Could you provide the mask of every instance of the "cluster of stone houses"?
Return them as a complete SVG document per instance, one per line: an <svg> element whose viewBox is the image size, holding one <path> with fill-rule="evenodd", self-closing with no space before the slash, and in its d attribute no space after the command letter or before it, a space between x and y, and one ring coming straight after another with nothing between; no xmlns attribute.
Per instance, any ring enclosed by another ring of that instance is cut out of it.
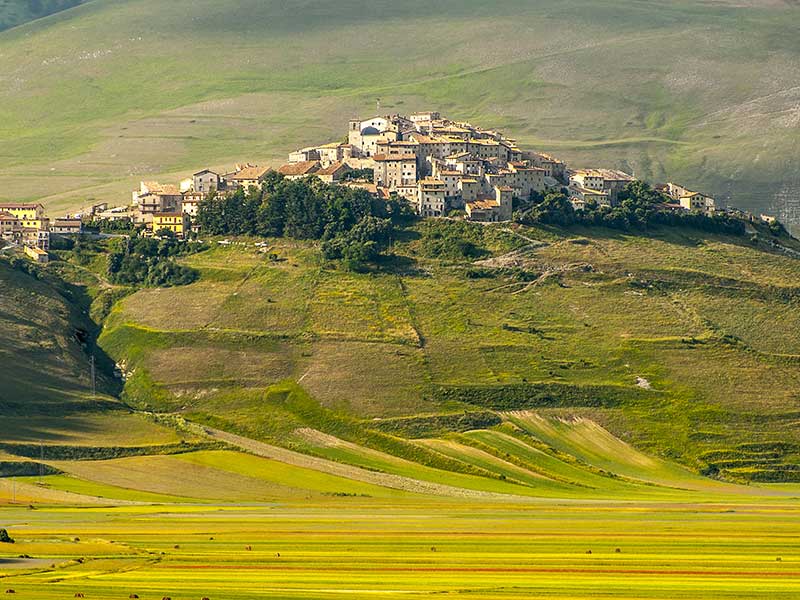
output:
<svg viewBox="0 0 800 600"><path fill-rule="evenodd" d="M470 220L486 222L508 221L512 218L513 201L552 190L565 191L576 210L592 205L615 206L623 189L636 178L632 175L613 169L568 169L564 162L547 154L521 149L514 140L497 131L442 117L439 112L423 112L406 116L397 114L349 121L346 141L303 148L290 154L287 163L276 170L289 180L314 176L328 183L359 187L386 200L394 194L407 200L421 217L442 217L452 210L462 210ZM132 193L132 204L109 209L107 205L94 206L87 217L97 220L128 220L152 233L168 229L180 238L197 229L196 219L199 207L212 192L224 194L242 188L261 185L271 168L244 163L225 173L205 169L174 185L145 181ZM65 235L81 233L83 225L80 215L50 221L39 204L0 204L0 239L24 246L32 259L45 261L51 233ZM669 182L656 188L674 201L663 205L664 210L714 212L718 209L712 197ZM353 171L372 172L372 180L356 179Z"/></svg>
<svg viewBox="0 0 800 600"><path fill-rule="evenodd" d="M393 194L406 199L422 217L440 217L452 210L462 210L470 220L490 222L511 220L514 199L528 199L534 191L541 194L551 190L566 190L575 209L592 204L615 206L619 193L634 177L621 171L606 169L568 169L564 162L547 154L521 149L514 140L496 131L444 118L437 111L408 115L392 115L349 121L346 141L307 147L290 153L287 163L275 169L286 178L292 180L313 176L327 183L360 187L379 197L388 198ZM258 187L270 171L269 167L243 164L224 174L205 168L175 186L143 181L133 193L131 206L102 211L95 217L110 220L127 219L151 232L168 229L180 237L197 228L196 219L200 205L212 191L224 194L240 188ZM702 194L703 204L689 190L669 183L666 189L676 201L674 209L713 211L714 200ZM372 172L372 180L355 180L352 171Z"/></svg>
<svg viewBox="0 0 800 600"><path fill-rule="evenodd" d="M370 169L374 172L370 188L376 194L386 197L393 193L408 200L420 215L426 217L444 216L450 210L464 210L468 219L479 221L502 221L511 219L512 203L515 198L528 199L532 192L545 193L550 190L566 190L576 210L590 205L615 206L620 193L635 177L622 171L609 169L568 169L564 162L547 154L520 149L515 141L499 132L444 118L437 111L408 115L394 115L349 121L347 141L303 148L290 154L288 163L279 169L286 177L324 176L330 181L338 181L348 169ZM668 183L663 189L676 203L664 205L666 209L714 212L715 204L711 197Z"/></svg>
<svg viewBox="0 0 800 600"><path fill-rule="evenodd" d="M231 172L219 173L209 169L204 169L175 185L146 181L140 182L139 188L132 193L132 204L127 207L120 207L105 211L95 216L99 219L116 220L128 219L136 225L144 226L146 232L153 233L164 230L169 230L179 237L184 237L193 229L197 230L196 219L200 204L207 199L211 192L225 194L240 188L259 187L270 169L249 164L235 166Z"/></svg>
<svg viewBox="0 0 800 600"><path fill-rule="evenodd" d="M532 191L539 192L560 188L568 183L565 163L546 154L524 151L511 139L496 131L479 128L469 123L452 121L433 111L409 115L395 115L350 121L347 141L305 148L289 154L289 162L278 170L286 176L298 177L323 174L337 180L349 169L372 169L373 175L370 190L381 196L395 194L409 201L420 215L426 217L444 216L449 210L464 210L470 220L501 221L510 219L513 197L530 197Z"/></svg>
<svg viewBox="0 0 800 600"><path fill-rule="evenodd" d="M81 233L83 226L81 219L69 218L63 218L49 219L45 214L44 207L37 203L0 203L0 239L5 243L21 246L29 257L36 262L44 263L48 262L48 251L50 247L51 234L70 235Z"/></svg>

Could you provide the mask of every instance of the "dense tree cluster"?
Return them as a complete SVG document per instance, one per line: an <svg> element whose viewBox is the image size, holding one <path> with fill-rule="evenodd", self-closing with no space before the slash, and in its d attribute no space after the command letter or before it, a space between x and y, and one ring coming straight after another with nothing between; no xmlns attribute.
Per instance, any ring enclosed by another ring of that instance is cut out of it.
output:
<svg viewBox="0 0 800 600"><path fill-rule="evenodd" d="M409 217L409 209L406 203L397 198L378 200L364 190L325 183L314 177L291 181L274 172L270 172L260 188L240 189L229 195L212 195L199 206L197 221L203 232L209 235L250 235L268 237L287 237L297 239L322 240L323 254L330 259L343 259L349 267L358 268L375 259L390 242L394 226Z"/></svg>
<svg viewBox="0 0 800 600"><path fill-rule="evenodd" d="M177 264L173 258L196 252L204 248L201 244L176 240L174 236L164 235L160 239L139 237L119 238L112 241L108 259L108 271L110 280L114 283L125 285L141 285L163 287L187 285L197 280L199 273L194 269Z"/></svg>
<svg viewBox="0 0 800 600"><path fill-rule="evenodd" d="M487 256L491 253L484 247L484 236L486 232L486 228L479 224L462 221L427 220L421 228L422 237L419 246L422 255L429 257L460 261L465 259L474 260Z"/></svg>
<svg viewBox="0 0 800 600"><path fill-rule="evenodd" d="M106 219L96 219L90 222L88 226L88 229L105 233L115 234L120 233L134 233L139 230L143 229L143 227L138 227L128 218L123 219L114 220Z"/></svg>
<svg viewBox="0 0 800 600"><path fill-rule="evenodd" d="M721 233L733 235L745 235L745 225L742 220L725 214L707 215L703 213L671 210L665 207L671 200L642 181L636 181L629 184L620 192L617 206L608 207L590 203L583 209L575 210L568 198L563 192L550 193L538 202L534 200L530 207L516 215L518 221L525 224L548 224L562 226L577 224L588 226L600 226L625 231L641 231L661 226L676 226L689 227L712 233Z"/></svg>

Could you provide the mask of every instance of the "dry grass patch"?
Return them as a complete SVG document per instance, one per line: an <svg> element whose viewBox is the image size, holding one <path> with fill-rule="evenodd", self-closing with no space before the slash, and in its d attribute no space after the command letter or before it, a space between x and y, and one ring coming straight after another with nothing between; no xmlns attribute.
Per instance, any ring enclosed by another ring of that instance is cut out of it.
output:
<svg viewBox="0 0 800 600"><path fill-rule="evenodd" d="M314 344L307 371L300 379L300 384L325 406L344 409L362 417L386 417L407 415L425 411L428 406L421 396L426 383L423 352L412 347L389 344L354 342L330 342L322 341Z"/></svg>

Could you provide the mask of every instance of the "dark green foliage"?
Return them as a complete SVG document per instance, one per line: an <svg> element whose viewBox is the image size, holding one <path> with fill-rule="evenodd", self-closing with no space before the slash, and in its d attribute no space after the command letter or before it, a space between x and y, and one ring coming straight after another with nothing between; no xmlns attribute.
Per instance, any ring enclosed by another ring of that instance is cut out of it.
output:
<svg viewBox="0 0 800 600"><path fill-rule="evenodd" d="M240 189L229 195L213 195L199 206L198 222L203 232L212 235L247 235L285 237L296 239L323 240L323 255L329 259L341 259L351 268L360 269L367 263L374 261L391 240L394 225L409 217L400 200L379 201L363 190L327 184L314 177L293 181L287 180L275 172L269 172L260 189L252 188L246 192Z"/></svg>
<svg viewBox="0 0 800 600"><path fill-rule="evenodd" d="M374 169L365 168L363 169L353 169L345 173L342 177L342 181L353 181L362 180L373 181L374 175Z"/></svg>
<svg viewBox="0 0 800 600"><path fill-rule="evenodd" d="M785 228L784 228L783 224L776 220L768 224L769 229L771 234L776 237L779 237L787 233Z"/></svg>
<svg viewBox="0 0 800 600"><path fill-rule="evenodd" d="M545 198L544 194L535 190L531 190L528 198L524 199L515 197L513 201L513 212L524 212L541 203Z"/></svg>
<svg viewBox="0 0 800 600"><path fill-rule="evenodd" d="M81 266L87 266L92 260L93 256L98 250L97 244L86 235L80 235L73 242L71 249L75 262Z"/></svg>
<svg viewBox="0 0 800 600"><path fill-rule="evenodd" d="M15 477L37 476L42 475L53 475L60 474L61 471L51 466L35 462L18 462L0 461L0 478Z"/></svg>
<svg viewBox="0 0 800 600"><path fill-rule="evenodd" d="M182 442L174 444L147 446L111 447L71 446L4 443L0 445L0 450L12 455L17 456L36 459L81 461L104 460L136 456L163 455L171 455L224 448L224 444L217 442L189 443Z"/></svg>
<svg viewBox="0 0 800 600"><path fill-rule="evenodd" d="M103 233L116 234L132 234L142 229L133 224L131 220L127 218L123 219L113 220L103 219L93 220L88 227L93 230Z"/></svg>
<svg viewBox="0 0 800 600"><path fill-rule="evenodd" d="M561 192L548 194L540 203L536 204L521 216L522 222L529 222L562 226L568 226L576 223L576 216L568 197Z"/></svg>
<svg viewBox="0 0 800 600"><path fill-rule="evenodd" d="M141 285L164 287L187 285L197 280L199 273L194 269L177 264L172 258L206 249L204 245L177 240L172 236L165 236L161 239L137 237L116 239L112 243L108 259L108 271L110 280L116 284L136 286Z"/></svg>
<svg viewBox="0 0 800 600"><path fill-rule="evenodd" d="M441 386L434 389L431 393L433 400L462 402L494 410L519 410L539 408L586 407L596 407L611 408L620 406L624 403L641 400L654 394L637 388L607 385L584 386L553 383L533 384L486 385L480 386Z"/></svg>
<svg viewBox="0 0 800 600"><path fill-rule="evenodd" d="M415 439L440 436L452 432L463 432L478 429L484 429L498 425L503 421L498 414L487 411L468 412L453 414L385 419L370 422L364 425L374 429L397 436Z"/></svg>
<svg viewBox="0 0 800 600"><path fill-rule="evenodd" d="M659 227L688 227L711 233L717 233L740 236L745 234L745 224L742 220L726 214L716 214L712 216L696 212L675 211L667 209L662 205L668 202L669 198L654 190L646 182L634 181L626 186L619 194L617 206L611 207L601 206L591 203L584 209L574 210L566 195L560 192L548 194L542 202L523 212L517 214L516 218L519 222L530 225L541 224L564 226L576 224L587 226L600 226L625 231L643 231Z"/></svg>
<svg viewBox="0 0 800 600"><path fill-rule="evenodd" d="M393 231L393 226L390 219L367 216L361 219L354 227L347 232L325 240L322 245L323 256L327 259L342 259L347 267L352 270L362 270L366 264L377 259L380 253L390 242Z"/></svg>
<svg viewBox="0 0 800 600"><path fill-rule="evenodd" d="M480 225L466 222L438 221L427 220L422 227L421 253L427 257L453 260L476 259L489 256L490 252L483 246L484 238L484 227Z"/></svg>
<svg viewBox="0 0 800 600"><path fill-rule="evenodd" d="M13 538L10 537L7 530L5 529L0 529L0 543L9 543L13 544L15 542Z"/></svg>

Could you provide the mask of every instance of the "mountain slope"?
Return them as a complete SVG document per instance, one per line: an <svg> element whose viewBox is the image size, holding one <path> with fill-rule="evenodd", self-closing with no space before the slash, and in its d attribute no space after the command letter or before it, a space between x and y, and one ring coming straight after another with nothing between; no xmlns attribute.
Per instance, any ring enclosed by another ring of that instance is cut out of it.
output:
<svg viewBox="0 0 800 600"><path fill-rule="evenodd" d="M91 394L89 358L82 347L82 342L88 341L90 324L80 313L78 309L54 287L21 270L12 268L0 260L0 336L3 340L1 361L3 375L0 379L0 401L6 414L15 410L26 411L51 404L78 405Z"/></svg>
<svg viewBox="0 0 800 600"><path fill-rule="evenodd" d="M797 259L777 251L776 242L798 251L800 243L786 236L773 238L765 225L752 237L713 235L686 228L666 228L643 235L625 235L602 229L572 229L427 221L400 229L392 258L370 273L345 272L322 260L318 244L273 238L267 255L246 238L180 259L200 271L200 281L178 288L129 290L127 297L103 283L103 243L87 245L79 256L60 250L46 271L29 274L0 265L0 325L6 344L0 364L0 498L7 474L37 475L37 460L47 464L47 483L68 501L77 494L129 501L238 501L335 495L429 495L479 500L537 497L701 500L711 496L781 495L793 492L735 485L798 482L800 351L792 323L800 319ZM93 325L83 311L93 294L105 299L111 293L107 318L94 300L92 314L104 321L94 354L112 356L127 373L121 403L106 395L92 401L83 338L91 348ZM77 280L74 284L59 283L56 274Z"/></svg>
<svg viewBox="0 0 800 600"><path fill-rule="evenodd" d="M96 0L72 11L0 34L0 62L4 86L0 86L0 180L4 198L43 198L54 211L85 204L89 198L123 202L138 178L173 177L199 167L242 160L279 161L292 148L341 137L348 117L372 113L379 97L384 112L438 108L449 115L503 128L524 144L552 151L575 163L622 167L652 179L679 179L750 209L778 211L789 221L797 218L798 87L800 48L794 28L799 9L783 2L690 2L646 3L617 0L505 0L488 4L471 0L449 0L432 5L420 2L304 2L180 0L165 3L154 0Z"/></svg>
<svg viewBox="0 0 800 600"><path fill-rule="evenodd" d="M498 426L497 413L532 410L549 417L593 419L636 446L663 457L678 458L692 468L737 479L795 480L800 441L794 424L800 416L798 346L793 327L776 327L778 317L788 325L799 319L796 282L800 272L798 259L765 250L747 239L668 229L641 237L594 230L522 229L518 236L500 226L448 230L456 225L443 222L421 224L403 235L410 240L394 246L402 269L365 274L338 272L320 263L317 247L304 243L273 239L271 251L284 260L273 262L247 247L219 247L186 259L202 273L200 281L187 287L140 291L118 302L104 326L99 345L130 369L124 398L144 410L179 411L189 419L318 455L320 443L302 432L312 429L352 443L439 466L441 450L394 443L393 438L426 438ZM473 264L469 258L439 258L440 241L466 235L478 247L499 256ZM306 391L294 393L280 387L286 381L295 381ZM544 243L527 246L531 238Z"/></svg>

